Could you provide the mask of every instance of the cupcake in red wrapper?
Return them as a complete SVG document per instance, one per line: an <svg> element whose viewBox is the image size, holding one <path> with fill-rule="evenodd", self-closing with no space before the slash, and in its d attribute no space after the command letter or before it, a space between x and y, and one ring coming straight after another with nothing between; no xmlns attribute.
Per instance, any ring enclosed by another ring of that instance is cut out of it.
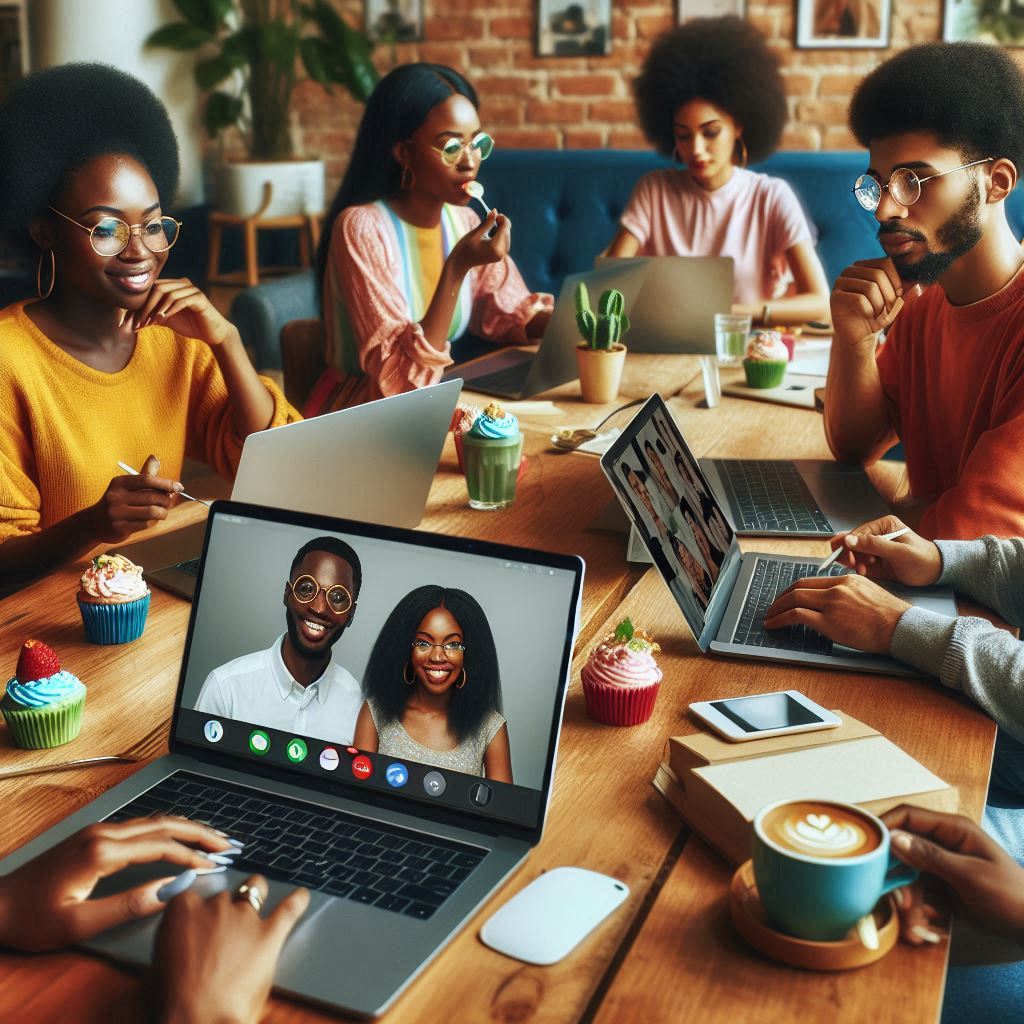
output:
<svg viewBox="0 0 1024 1024"><path fill-rule="evenodd" d="M588 715L595 720L608 725L629 726L646 722L652 714L662 678L662 671L658 668L654 656L661 649L645 631L635 629L628 617L593 650L581 674Z"/></svg>

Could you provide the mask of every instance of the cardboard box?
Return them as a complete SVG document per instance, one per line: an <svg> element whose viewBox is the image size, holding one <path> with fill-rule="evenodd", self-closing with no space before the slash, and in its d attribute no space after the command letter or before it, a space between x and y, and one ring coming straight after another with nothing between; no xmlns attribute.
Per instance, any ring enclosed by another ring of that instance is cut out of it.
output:
<svg viewBox="0 0 1024 1024"><path fill-rule="evenodd" d="M903 802L936 810L954 812L958 809L958 792L872 728L847 715L839 715L844 720L839 728L733 743L706 732L669 739L665 757L652 783L698 833L734 863L741 863L750 857L751 822L762 805L781 799L829 799L856 804L878 815Z"/></svg>

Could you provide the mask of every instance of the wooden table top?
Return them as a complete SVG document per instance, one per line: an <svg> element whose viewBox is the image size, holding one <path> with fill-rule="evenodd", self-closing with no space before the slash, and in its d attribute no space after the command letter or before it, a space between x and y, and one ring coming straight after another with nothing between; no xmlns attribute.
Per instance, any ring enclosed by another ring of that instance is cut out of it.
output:
<svg viewBox="0 0 1024 1024"><path fill-rule="evenodd" d="M726 904L731 867L684 826L650 784L669 735L695 731L685 709L693 700L791 687L872 725L960 791L963 812L981 817L995 730L992 722L964 699L932 683L701 656L662 580L624 561L624 537L591 525L613 497L594 456L555 453L546 438L557 426L593 424L614 407L585 406L574 383L551 393L558 415L522 417L529 467L512 508L497 514L470 511L450 440L446 444L422 525L425 529L581 554L587 562L582 625L567 702L553 798L544 838L517 874L408 990L384 1019L404 1022L481 1021L755 1021L820 1020L823 1004L831 1021L934 1022L938 1017L946 963L946 945L917 950L902 945L872 968L834 975L797 971L775 964L747 948L731 928ZM17 752L0 726L0 769L126 751L147 761L164 753L190 606L156 589L144 637L124 648L99 648L85 643L74 597L81 561L0 602L0 663L12 667L22 641L30 634L50 644L89 687L88 709L79 739L52 752ZM717 409L705 410L696 358L629 356L619 403L660 390L698 456L829 457L818 413L725 397ZM544 870L570 863L617 876L631 887L628 901L561 963L543 969L518 963L484 947L478 929L494 910ZM73 998L76 1021L134 1020L142 1013L138 976L79 953L40 956L0 955L0 1019L19 1019L29 1006L36 1021L64 1021ZM650 629L661 641L664 678L653 718L643 726L618 730L587 719L578 674L593 641L626 615ZM1 782L5 810L0 855L15 849L135 770L133 765L62 772ZM264 1019L275 1022L324 1021L338 1018L276 998ZM743 542L743 548L824 555L826 543L761 538ZM898 483L899 466L872 471L882 490ZM185 505L174 514L175 527L203 515L203 509Z"/></svg>

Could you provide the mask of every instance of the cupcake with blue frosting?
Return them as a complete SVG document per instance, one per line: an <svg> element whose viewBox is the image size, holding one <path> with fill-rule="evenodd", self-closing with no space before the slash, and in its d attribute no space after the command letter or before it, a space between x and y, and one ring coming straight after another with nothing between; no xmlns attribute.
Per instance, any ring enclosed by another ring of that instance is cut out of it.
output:
<svg viewBox="0 0 1024 1024"><path fill-rule="evenodd" d="M8 681L4 695L0 702L0 713L6 723L14 745L24 749L39 749L55 747L74 739L80 731L87 689L75 675L62 669L56 653L41 641L30 639L23 644L14 676Z"/></svg>

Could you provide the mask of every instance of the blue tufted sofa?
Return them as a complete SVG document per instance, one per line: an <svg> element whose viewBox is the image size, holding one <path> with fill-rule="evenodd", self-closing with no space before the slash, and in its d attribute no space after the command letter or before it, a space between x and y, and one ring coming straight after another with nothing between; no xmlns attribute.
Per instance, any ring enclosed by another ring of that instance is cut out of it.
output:
<svg viewBox="0 0 1024 1024"><path fill-rule="evenodd" d="M502 150L498 148L480 172L488 204L508 215L512 222L512 253L529 287L557 295L565 275L592 267L594 257L607 246L616 232L618 219L636 181L648 171L668 165L662 157L644 151L568 150L562 151ZM853 151L836 152L780 152L753 168L786 179L797 193L817 231L817 247L830 283L851 261L880 255L873 217L861 209L851 193L853 182L867 167L864 153ZM232 307L231 317L254 352L258 367L280 368L279 332L287 320L318 316L312 272L306 272L240 292ZM1024 236L1024 192L1021 188L1009 200L1008 218L1019 238Z"/></svg>

